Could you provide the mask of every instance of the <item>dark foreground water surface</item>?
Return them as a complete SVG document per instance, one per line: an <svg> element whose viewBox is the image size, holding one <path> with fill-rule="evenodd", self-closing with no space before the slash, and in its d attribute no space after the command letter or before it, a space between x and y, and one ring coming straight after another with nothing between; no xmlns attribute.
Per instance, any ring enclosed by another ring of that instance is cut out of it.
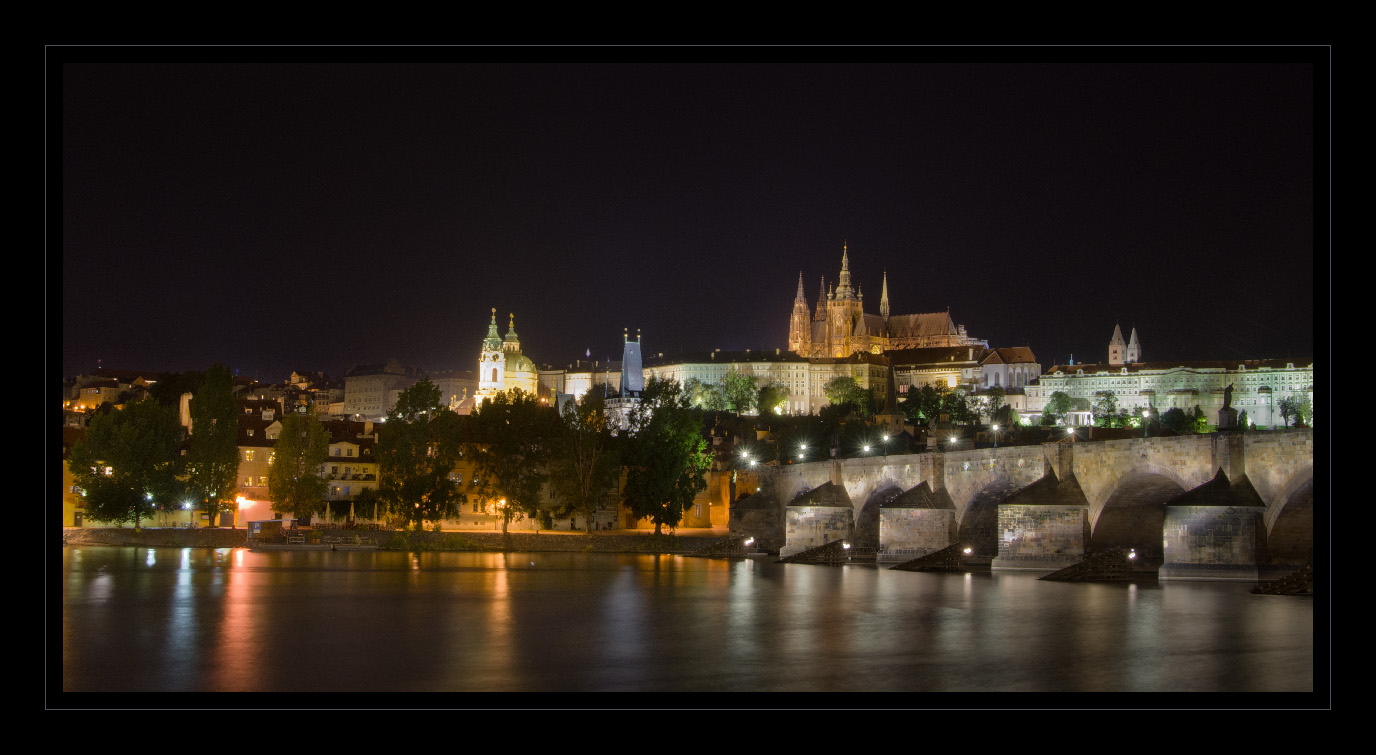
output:
<svg viewBox="0 0 1376 755"><path fill-rule="evenodd" d="M1314 604L1311 599L1252 595L1239 583L1077 584L1043 582L1027 574L946 575L667 556L554 553L259 552L205 549L76 547L62 549L61 690L72 691L1119 691L1310 691L1314 690Z"/></svg>

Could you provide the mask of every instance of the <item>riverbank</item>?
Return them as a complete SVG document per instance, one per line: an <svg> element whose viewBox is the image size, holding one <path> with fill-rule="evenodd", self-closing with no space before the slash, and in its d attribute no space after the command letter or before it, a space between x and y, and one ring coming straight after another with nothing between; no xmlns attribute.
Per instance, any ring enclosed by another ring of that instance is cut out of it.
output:
<svg viewBox="0 0 1376 755"><path fill-rule="evenodd" d="M382 549L430 551L656 553L679 554L697 551L728 539L725 528L683 530L657 537L650 531L626 530L600 531L592 533L553 531L539 533L515 532L503 536L500 532L459 530L438 532L360 531L360 535L373 537ZM66 545L107 545L114 546L226 548L247 547L247 530L240 529L206 528L195 529L147 528L138 531L129 528L63 528L63 538Z"/></svg>

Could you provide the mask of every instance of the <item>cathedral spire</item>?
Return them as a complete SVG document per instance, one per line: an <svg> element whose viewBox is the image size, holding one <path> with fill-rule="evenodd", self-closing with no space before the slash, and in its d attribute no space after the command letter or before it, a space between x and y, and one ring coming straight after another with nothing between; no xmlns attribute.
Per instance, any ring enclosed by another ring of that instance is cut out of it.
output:
<svg viewBox="0 0 1376 755"><path fill-rule="evenodd" d="M843 242L843 254L842 267L840 273L840 279L836 288L836 299L849 300L853 297L850 282L850 273L848 263L848 247Z"/></svg>
<svg viewBox="0 0 1376 755"><path fill-rule="evenodd" d="M794 301L805 302L805 299L803 287L803 273L800 271L796 296Z"/></svg>
<svg viewBox="0 0 1376 755"><path fill-rule="evenodd" d="M515 353L519 353L519 337L514 328L514 313L511 313L510 316L507 335L504 338L504 350Z"/></svg>
<svg viewBox="0 0 1376 755"><path fill-rule="evenodd" d="M883 280L880 303L880 315L887 321L889 317L890 313L887 285L887 272L885 269L883 276Z"/></svg>
<svg viewBox="0 0 1376 755"><path fill-rule="evenodd" d="M483 351L487 352L498 351L502 350L502 339L498 331L498 326L495 319L496 308L491 309L492 314L487 335L483 342Z"/></svg>
<svg viewBox="0 0 1376 755"><path fill-rule="evenodd" d="M819 293L819 297L814 318L815 320L820 321L825 320L825 304L827 297L827 290L825 282L825 276L821 276Z"/></svg>

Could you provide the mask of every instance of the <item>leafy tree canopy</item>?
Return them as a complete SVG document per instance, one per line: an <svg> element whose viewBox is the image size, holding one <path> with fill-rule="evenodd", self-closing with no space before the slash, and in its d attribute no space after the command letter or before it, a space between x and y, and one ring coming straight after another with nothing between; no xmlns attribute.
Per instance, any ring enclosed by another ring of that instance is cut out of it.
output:
<svg viewBox="0 0 1376 755"><path fill-rule="evenodd" d="M676 381L653 378L647 383L641 404L632 412L631 429L625 461L628 469L624 503L637 518L648 517L655 523L655 535L661 534L663 525L675 529L682 520L683 512L697 494L706 488L704 474L710 464L698 417Z"/></svg>
<svg viewBox="0 0 1376 755"><path fill-rule="evenodd" d="M288 513L296 519L308 516L320 507L327 490L327 483L320 474L320 466L328 459L330 436L315 416L289 413L282 418L282 431L276 442L268 475L269 493L275 511Z"/></svg>
<svg viewBox="0 0 1376 755"><path fill-rule="evenodd" d="M205 374L204 380L194 393L190 404L191 424L190 446L186 458L187 490L200 509L208 512L210 526L216 526L218 514L233 511L235 486L239 467L238 434L238 410L233 395L233 378L226 366L214 365Z"/></svg>
<svg viewBox="0 0 1376 755"><path fill-rule="evenodd" d="M462 446L460 418L441 404L441 391L427 377L400 394L380 433L378 446L379 494L389 511L417 530L421 529L423 520L437 521L452 516L458 503L456 486L450 477Z"/></svg>
<svg viewBox="0 0 1376 755"><path fill-rule="evenodd" d="M721 390L727 405L727 409L739 414L748 412L755 407L757 396L757 379L752 376L744 375L734 368L722 377Z"/></svg>
<svg viewBox="0 0 1376 755"><path fill-rule="evenodd" d="M823 388L824 394L832 405L849 405L862 416L868 416L871 408L871 395L868 389L860 387L855 379L849 376L839 376L829 381Z"/></svg>
<svg viewBox="0 0 1376 755"><path fill-rule="evenodd" d="M138 529L142 519L151 515L157 505L175 504L184 494L184 487L178 478L182 470L179 448L182 432L175 409L160 405L156 400L147 399L108 413L95 416L87 427L84 439L75 444L68 461L75 482L85 493L87 514L92 520L117 523L132 522Z"/></svg>
<svg viewBox="0 0 1376 755"><path fill-rule="evenodd" d="M589 391L580 401L565 404L556 441L553 445L550 482L563 505L558 513L561 517L575 511L584 514L586 531L591 532L596 511L615 489L620 475L619 446L606 413L604 399L596 391Z"/></svg>
<svg viewBox="0 0 1376 755"><path fill-rule="evenodd" d="M503 517L503 533L507 531L510 521L521 516L536 516L541 499L540 493L548 477L547 469L559 434L558 415L534 396L517 389L499 393L483 402L469 418L465 450L474 460L480 480L477 493L482 501L497 502Z"/></svg>

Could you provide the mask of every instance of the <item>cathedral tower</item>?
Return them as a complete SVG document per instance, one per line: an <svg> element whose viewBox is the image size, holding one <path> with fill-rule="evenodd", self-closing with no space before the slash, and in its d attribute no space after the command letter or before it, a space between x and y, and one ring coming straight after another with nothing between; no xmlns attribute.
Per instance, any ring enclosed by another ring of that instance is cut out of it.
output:
<svg viewBox="0 0 1376 755"><path fill-rule="evenodd" d="M803 355L810 339L811 322L804 294L802 273L800 272L797 290L790 322L788 349Z"/></svg>
<svg viewBox="0 0 1376 755"><path fill-rule="evenodd" d="M1119 325L1115 323L1115 328L1109 346L1108 363L1111 365L1121 365L1125 363L1126 353L1126 346L1121 333Z"/></svg>
<svg viewBox="0 0 1376 755"><path fill-rule="evenodd" d="M887 271L884 271L880 305L880 314L886 324L890 315L890 309L887 286Z"/></svg>
<svg viewBox="0 0 1376 755"><path fill-rule="evenodd" d="M479 360L479 389L477 395L479 403L485 398L505 389L505 357L503 340L499 333L495 318L495 308L491 309L492 314L487 335L483 340ZM514 329L507 334L514 337Z"/></svg>

